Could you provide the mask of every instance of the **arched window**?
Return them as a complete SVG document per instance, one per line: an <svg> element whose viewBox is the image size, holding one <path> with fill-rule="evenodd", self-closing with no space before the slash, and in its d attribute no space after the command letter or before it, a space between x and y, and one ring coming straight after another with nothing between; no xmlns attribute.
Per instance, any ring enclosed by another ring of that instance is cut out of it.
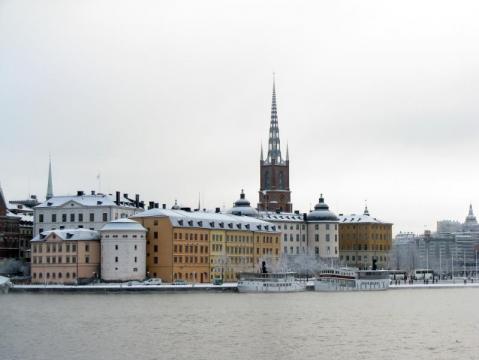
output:
<svg viewBox="0 0 479 360"><path fill-rule="evenodd" d="M264 183L265 189L269 189L270 187L270 178L269 171L265 171L264 179Z"/></svg>

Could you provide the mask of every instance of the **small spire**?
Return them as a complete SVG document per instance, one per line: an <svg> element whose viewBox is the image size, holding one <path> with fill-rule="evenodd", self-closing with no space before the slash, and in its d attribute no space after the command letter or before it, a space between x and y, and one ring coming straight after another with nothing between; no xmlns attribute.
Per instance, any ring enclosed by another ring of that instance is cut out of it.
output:
<svg viewBox="0 0 479 360"><path fill-rule="evenodd" d="M286 161L289 161L289 145L287 141L286 154Z"/></svg>
<svg viewBox="0 0 479 360"><path fill-rule="evenodd" d="M49 166L48 181L47 188L46 199L48 200L53 197L53 192L52 175L51 156L51 154L49 154Z"/></svg>
<svg viewBox="0 0 479 360"><path fill-rule="evenodd" d="M271 117L269 135L268 146L267 163L275 163L279 164L282 163L282 158L281 153L278 122L277 109L276 95L275 84L275 75L273 72L273 90L272 94Z"/></svg>
<svg viewBox="0 0 479 360"><path fill-rule="evenodd" d="M474 216L472 205L473 204L470 204L469 211L469 216Z"/></svg>
<svg viewBox="0 0 479 360"><path fill-rule="evenodd" d="M244 189L241 189L240 198L241 199L245 199L245 196Z"/></svg>
<svg viewBox="0 0 479 360"><path fill-rule="evenodd" d="M201 209L201 195L199 191L198 204L198 211L202 210Z"/></svg>
<svg viewBox="0 0 479 360"><path fill-rule="evenodd" d="M365 209L363 214L367 216L371 215L370 214L367 206L367 200L365 200Z"/></svg>
<svg viewBox="0 0 479 360"><path fill-rule="evenodd" d="M263 150L262 142L261 141L261 146L260 161L262 162L264 161Z"/></svg>

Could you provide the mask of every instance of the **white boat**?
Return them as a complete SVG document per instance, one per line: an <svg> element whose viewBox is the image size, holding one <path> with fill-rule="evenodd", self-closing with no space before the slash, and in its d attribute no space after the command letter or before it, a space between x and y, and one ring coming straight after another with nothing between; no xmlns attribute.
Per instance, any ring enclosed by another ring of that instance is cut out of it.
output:
<svg viewBox="0 0 479 360"><path fill-rule="evenodd" d="M385 290L389 288L390 281L389 276L389 272L385 270L360 270L348 268L333 268L320 271L314 283L315 291L370 291Z"/></svg>
<svg viewBox="0 0 479 360"><path fill-rule="evenodd" d="M300 280L295 277L296 274L291 272L286 272L284 273L240 273L237 287L239 292L243 293L248 292L272 292L276 293L281 292L296 292L305 291L307 285L306 281Z"/></svg>

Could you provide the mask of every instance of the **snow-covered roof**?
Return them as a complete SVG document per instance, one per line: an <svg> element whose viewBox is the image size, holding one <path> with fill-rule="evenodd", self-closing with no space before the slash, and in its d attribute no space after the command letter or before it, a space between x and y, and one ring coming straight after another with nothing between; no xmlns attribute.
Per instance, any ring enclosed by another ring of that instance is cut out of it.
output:
<svg viewBox="0 0 479 360"><path fill-rule="evenodd" d="M135 221L130 219L124 218L116 220L115 220L108 223L103 226L100 231L146 231L146 230L142 225Z"/></svg>
<svg viewBox="0 0 479 360"><path fill-rule="evenodd" d="M100 240L100 235L98 231L80 228L72 229L53 230L45 231L34 237L31 241L34 242L41 242L46 240L51 234L55 234L59 238L62 240L75 241L83 241Z"/></svg>
<svg viewBox="0 0 479 360"><path fill-rule="evenodd" d="M166 209L161 209L155 208L137 214L130 217L131 219L150 217L169 217L172 225L176 227L199 228L233 230L238 230L270 232L277 232L277 229L275 225L259 219L247 216L242 216L220 213L211 213L199 211L197 212L190 212L182 210Z"/></svg>
<svg viewBox="0 0 479 360"><path fill-rule="evenodd" d="M33 213L33 208L27 206L22 204L16 204L9 202L8 205L8 209L14 212Z"/></svg>
<svg viewBox="0 0 479 360"><path fill-rule="evenodd" d="M278 212L260 211L259 213L259 217L264 220L266 221L279 222L302 222L304 221L303 216L302 214L291 213L287 212Z"/></svg>
<svg viewBox="0 0 479 360"><path fill-rule="evenodd" d="M60 207L67 203L71 201L75 202L83 206L90 207L97 206L101 207L110 206L117 206L113 198L108 195L102 194L89 195L83 194L85 195L75 195L59 196L55 196L35 207L36 209L41 208ZM127 203L122 207L134 207L134 203ZM123 198L120 200L124 201L127 199Z"/></svg>
<svg viewBox="0 0 479 360"><path fill-rule="evenodd" d="M389 225L393 223L382 221L368 214L352 214L350 215L340 215L339 218L339 223L365 223L380 224Z"/></svg>

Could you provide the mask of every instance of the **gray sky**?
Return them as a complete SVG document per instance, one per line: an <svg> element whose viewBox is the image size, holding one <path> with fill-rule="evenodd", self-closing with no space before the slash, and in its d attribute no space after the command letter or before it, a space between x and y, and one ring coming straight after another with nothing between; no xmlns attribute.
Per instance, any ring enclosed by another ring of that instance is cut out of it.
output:
<svg viewBox="0 0 479 360"><path fill-rule="evenodd" d="M435 228L435 220L449 218L464 221L470 201L479 210L478 124L479 104L479 3L475 1L360 1L180 1L0 1L0 181L8 200L24 197L29 193L45 197L49 151L53 158L54 190L56 195L98 189L97 174L101 171L102 191L140 193L143 199L171 204L176 197L184 205L196 206L200 191L205 207L230 206L244 187L248 199L255 205L258 199L260 142L267 143L271 98L272 72L276 71L280 133L283 149L289 142L293 208L307 212L322 192L335 213L356 213L363 210L365 198L372 215L395 223L394 232Z"/></svg>

